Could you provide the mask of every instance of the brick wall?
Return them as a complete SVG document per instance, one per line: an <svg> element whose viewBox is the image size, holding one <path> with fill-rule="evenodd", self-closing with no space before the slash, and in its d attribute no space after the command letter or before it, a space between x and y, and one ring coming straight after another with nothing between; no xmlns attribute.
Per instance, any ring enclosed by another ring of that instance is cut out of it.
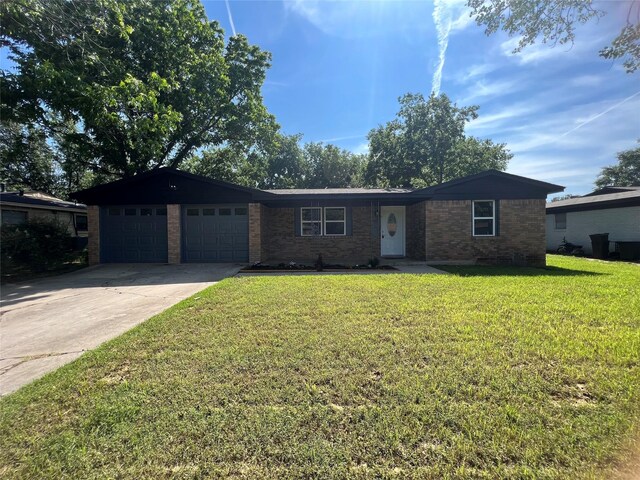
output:
<svg viewBox="0 0 640 480"><path fill-rule="evenodd" d="M420 202L406 207L406 249L407 257L416 260L425 260L426 256L425 247L425 224L426 216L425 212L426 202Z"/></svg>
<svg viewBox="0 0 640 480"><path fill-rule="evenodd" d="M426 261L450 261L498 264L524 264L538 266L545 266L545 199L530 199L526 200L499 200L499 237L472 237L471 200L427 201L425 206L426 224Z"/></svg>
<svg viewBox="0 0 640 480"><path fill-rule="evenodd" d="M181 264L181 206L178 204L167 204L167 219L168 251L168 264Z"/></svg>
<svg viewBox="0 0 640 480"><path fill-rule="evenodd" d="M364 263L374 256L380 257L380 238L377 221L370 207L351 207L352 214L352 235L329 237L320 236L316 237L302 237L295 234L294 220L295 208L273 208L263 207L262 224L262 243L263 261L273 260L312 263L316 260L318 254L322 254L323 260L328 263Z"/></svg>
<svg viewBox="0 0 640 480"><path fill-rule="evenodd" d="M263 260L262 243L262 205L259 203L251 203L248 205L249 223L249 263L259 262Z"/></svg>
<svg viewBox="0 0 640 480"><path fill-rule="evenodd" d="M88 233L88 259L89 265L95 265L100 263L100 206L90 205L87 209Z"/></svg>

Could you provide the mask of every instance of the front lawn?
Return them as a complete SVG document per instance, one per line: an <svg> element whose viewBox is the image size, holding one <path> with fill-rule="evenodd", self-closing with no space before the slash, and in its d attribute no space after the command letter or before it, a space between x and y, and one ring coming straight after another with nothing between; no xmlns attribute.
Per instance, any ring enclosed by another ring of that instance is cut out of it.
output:
<svg viewBox="0 0 640 480"><path fill-rule="evenodd" d="M169 478L220 477L249 478L615 478L617 466L637 462L640 407L640 266L549 256L549 270L483 267L449 268L453 275L398 275L255 277L228 279L164 312L124 335L0 401L0 478Z"/></svg>

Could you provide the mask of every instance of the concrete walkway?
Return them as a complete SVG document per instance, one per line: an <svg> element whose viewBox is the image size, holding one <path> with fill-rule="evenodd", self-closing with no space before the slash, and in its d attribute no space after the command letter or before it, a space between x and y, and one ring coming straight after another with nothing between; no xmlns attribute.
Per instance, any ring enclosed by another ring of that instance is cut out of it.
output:
<svg viewBox="0 0 640 480"><path fill-rule="evenodd" d="M140 264L120 264L91 267L75 272L25 283L2 286L0 297L0 396L9 393L50 371L79 357L83 352L119 335L159 312L228 276L235 275L241 266L232 264L198 264L176 265Z"/></svg>

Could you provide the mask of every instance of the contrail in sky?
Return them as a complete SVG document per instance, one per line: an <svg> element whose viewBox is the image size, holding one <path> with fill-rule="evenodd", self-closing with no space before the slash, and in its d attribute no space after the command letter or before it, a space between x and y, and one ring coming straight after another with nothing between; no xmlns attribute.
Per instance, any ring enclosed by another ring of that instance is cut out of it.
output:
<svg viewBox="0 0 640 480"><path fill-rule="evenodd" d="M449 36L452 24L450 11L447 8L445 4L446 0L435 0L434 3L433 18L436 29L438 42L439 54L438 63L432 79L432 93L438 95L440 91L443 67L445 62L446 52L448 46Z"/></svg>
<svg viewBox="0 0 640 480"><path fill-rule="evenodd" d="M226 7L229 19L231 26L232 31L234 36L236 35L236 31L230 7L229 0L225 0Z"/></svg>
<svg viewBox="0 0 640 480"><path fill-rule="evenodd" d="M577 130L587 124L593 121L609 112L614 109L630 100L639 95L640 95L640 90L634 94L624 99L618 103L608 108L602 112L595 115L589 118L583 122L559 136L556 140L558 140Z"/></svg>

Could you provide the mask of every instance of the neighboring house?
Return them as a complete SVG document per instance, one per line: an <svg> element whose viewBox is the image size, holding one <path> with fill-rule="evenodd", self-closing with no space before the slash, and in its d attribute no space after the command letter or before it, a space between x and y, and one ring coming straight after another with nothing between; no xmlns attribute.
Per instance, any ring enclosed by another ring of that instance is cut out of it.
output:
<svg viewBox="0 0 640 480"><path fill-rule="evenodd" d="M21 191L17 192L0 192L0 215L2 225L9 224L17 224L37 220L55 220L66 227L70 235L77 237L87 237L87 209L85 205L62 200L44 193L35 191Z"/></svg>
<svg viewBox="0 0 640 480"><path fill-rule="evenodd" d="M374 257L407 258L435 263L487 263L545 265L545 201L547 194L562 191L564 187L492 170L424 189L365 189L359 188L325 189L260 190L236 185L167 168L161 168L136 176L78 192L73 197L89 205L89 259L92 264L103 262L265 262L280 261L313 262L320 253L325 262L363 263Z"/></svg>
<svg viewBox="0 0 640 480"><path fill-rule="evenodd" d="M554 252L565 237L568 242L582 245L587 254L592 254L590 234L609 233L610 251L614 250L616 242L640 242L640 187L605 187L584 196L548 203L546 207L546 213L547 249Z"/></svg>

